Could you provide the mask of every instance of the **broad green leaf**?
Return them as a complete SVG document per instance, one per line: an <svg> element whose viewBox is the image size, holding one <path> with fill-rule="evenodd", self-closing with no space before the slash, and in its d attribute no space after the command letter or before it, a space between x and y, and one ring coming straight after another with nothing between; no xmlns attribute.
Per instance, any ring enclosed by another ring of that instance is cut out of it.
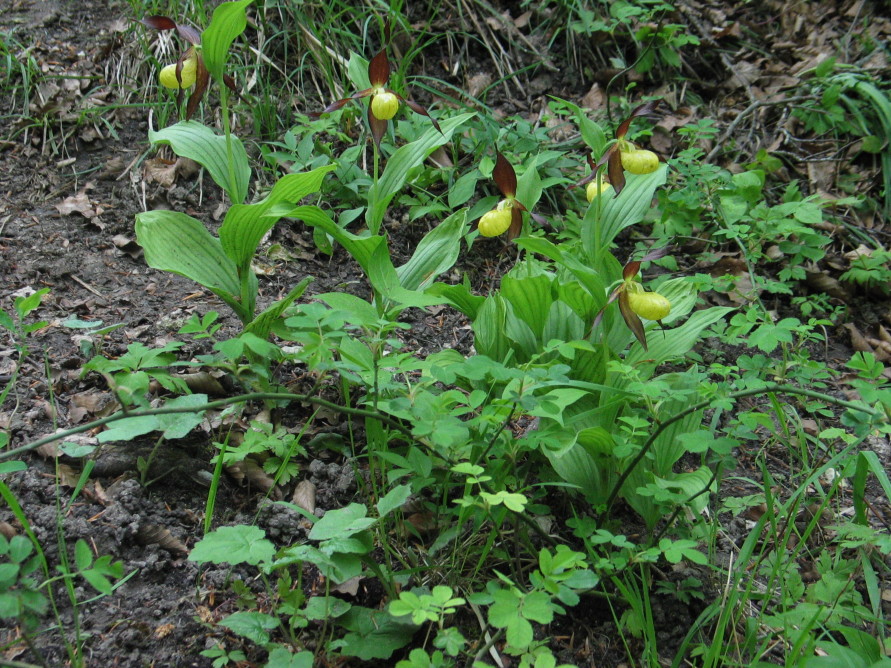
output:
<svg viewBox="0 0 891 668"><path fill-rule="evenodd" d="M518 179L516 196L518 201L524 205L527 209L532 210L539 201L543 189L536 165L537 162L534 158L529 160L523 173Z"/></svg>
<svg viewBox="0 0 891 668"><path fill-rule="evenodd" d="M324 302L333 309L346 312L352 316L348 318L349 322L365 327L373 327L378 321L380 316L375 308L367 301L361 298L347 293L335 292L316 295L313 298Z"/></svg>
<svg viewBox="0 0 891 668"><path fill-rule="evenodd" d="M376 519L367 517L367 509L363 504L353 503L343 508L329 511L322 518L314 524L309 534L309 539L321 541L332 538L349 536L364 530L376 523Z"/></svg>
<svg viewBox="0 0 891 668"><path fill-rule="evenodd" d="M141 213L136 216L136 229L137 241L143 248L147 264L154 268L179 274L196 282L210 290L233 308L241 319L245 321L246 311L236 298L240 293L240 284L236 266L224 252L219 240L211 235L200 221L180 212L159 210Z"/></svg>
<svg viewBox="0 0 891 668"><path fill-rule="evenodd" d="M380 245L385 243L384 237L379 235L361 237L345 230L336 224L326 213L316 206L299 206L289 211L285 217L298 218L308 225L320 228L342 245L359 264L368 276L372 256Z"/></svg>
<svg viewBox="0 0 891 668"><path fill-rule="evenodd" d="M396 150L388 159L383 173L377 183L372 186L368 196L369 207L366 212L366 221L369 229L375 236L380 228L389 203L401 190L411 170L421 164L433 150L448 142L455 130L475 115L474 113L464 113L441 122L442 134L432 125L416 140Z"/></svg>
<svg viewBox="0 0 891 668"><path fill-rule="evenodd" d="M389 250L385 244L379 244L369 261L368 272L368 277L371 283L384 300L405 307L421 307L438 304L444 302L442 298L426 294L420 291L407 289L402 286L397 270L393 266Z"/></svg>
<svg viewBox="0 0 891 668"><path fill-rule="evenodd" d="M448 194L448 204L450 208L456 209L467 202L471 198L475 192L477 183L481 176L478 169L474 169L469 172L464 174L453 183L449 189Z"/></svg>
<svg viewBox="0 0 891 668"><path fill-rule="evenodd" d="M395 618L385 611L372 610L354 605L350 611L338 618L338 623L350 631L340 640L332 642L330 646L339 648L343 655L356 657L363 661L370 661L374 659L387 659L397 650L409 643L418 627L407 618Z"/></svg>
<svg viewBox="0 0 891 668"><path fill-rule="evenodd" d="M480 309L486 301L485 297L472 294L468 286L463 284L455 285L450 285L443 283L435 283L428 291L429 294L433 294L444 297L455 308L468 317L471 321L475 321Z"/></svg>
<svg viewBox="0 0 891 668"><path fill-rule="evenodd" d="M290 211L293 207L279 207L275 205L296 205L303 197L319 191L325 174L334 169L337 165L329 165L304 173L286 175L277 181L268 195L262 200L253 204L233 204L227 212L219 232L220 242L224 251L239 267L247 268L262 238L283 215L290 215Z"/></svg>
<svg viewBox="0 0 891 668"><path fill-rule="evenodd" d="M264 613L248 611L240 611L232 614L220 621L220 625L230 629L237 634L259 645L264 645L270 641L269 631L278 627L279 622L276 617Z"/></svg>
<svg viewBox="0 0 891 668"><path fill-rule="evenodd" d="M196 121L182 121L157 131L149 130L149 140L154 144L169 145L177 155L194 160L205 167L213 180L227 192L232 203L241 204L246 199L251 170L246 152L242 143L238 137L230 134L229 143L225 136L215 134L211 129ZM231 149L232 173L229 166Z"/></svg>
<svg viewBox="0 0 891 668"><path fill-rule="evenodd" d="M348 76L354 87L358 90L365 90L371 86L368 75L368 67L369 61L356 53L350 51L350 57L348 63L347 70Z"/></svg>
<svg viewBox="0 0 891 668"><path fill-rule="evenodd" d="M231 2L224 2L215 9L210 25L202 32L202 55L207 69L213 78L222 84L229 49L232 43L244 30L246 26L246 8L253 0L238 0Z"/></svg>
<svg viewBox="0 0 891 668"><path fill-rule="evenodd" d="M323 621L327 619L334 619L344 614L351 608L351 604L334 596L312 596L305 606L304 613L308 619Z"/></svg>
<svg viewBox="0 0 891 668"><path fill-rule="evenodd" d="M553 299L551 292L553 277L545 274L518 277L512 272L502 278L501 291L503 298L511 304L514 315L521 321L526 324L536 337L541 337Z"/></svg>
<svg viewBox="0 0 891 668"><path fill-rule="evenodd" d="M208 534L194 546L187 559L200 563L207 562L217 564L224 563L235 564L246 563L252 565L271 561L275 553L275 547L265 536L263 530L257 527L248 525L235 525L237 526L222 527Z"/></svg>
<svg viewBox="0 0 891 668"><path fill-rule="evenodd" d="M147 416L133 417L127 417L112 423L110 428L98 434L97 439L99 443L105 443L117 441L130 441L139 436L149 433L158 429L158 416L152 415Z"/></svg>
<svg viewBox="0 0 891 668"><path fill-rule="evenodd" d="M460 254L460 242L466 231L466 208L453 214L426 235L418 245L410 260L396 270L401 286L410 290L423 290L431 284L435 278L452 267Z"/></svg>
<svg viewBox="0 0 891 668"><path fill-rule="evenodd" d="M379 516L382 518L389 514L396 509L402 506L411 494L411 487L408 485L399 485L388 492L384 497L380 499L376 505Z"/></svg>
<svg viewBox="0 0 891 668"><path fill-rule="evenodd" d="M313 668L315 656L311 651L303 651L293 654L285 647L277 647L269 653L267 662L263 668Z"/></svg>
<svg viewBox="0 0 891 668"><path fill-rule="evenodd" d="M168 439L183 438L203 421L204 410L186 413L163 414L157 416L158 425L157 429L163 431L163 436ZM207 403L208 399L207 394L191 394L170 399L164 404L164 408L188 408L201 406Z"/></svg>

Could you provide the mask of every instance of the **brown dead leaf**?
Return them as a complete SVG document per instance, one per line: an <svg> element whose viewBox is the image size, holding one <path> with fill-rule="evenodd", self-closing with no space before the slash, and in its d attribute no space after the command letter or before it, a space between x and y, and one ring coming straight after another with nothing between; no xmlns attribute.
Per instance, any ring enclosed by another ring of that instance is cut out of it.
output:
<svg viewBox="0 0 891 668"><path fill-rule="evenodd" d="M310 480L302 480L296 487L292 497L292 503L312 514L315 514L316 502L316 486Z"/></svg>
<svg viewBox="0 0 891 668"><path fill-rule="evenodd" d="M98 204L94 204L86 194L88 190L92 189L94 184L89 182L76 194L67 198L55 206L61 216L66 216L76 212L88 219L93 219L102 213L103 209Z"/></svg>
<svg viewBox="0 0 891 668"><path fill-rule="evenodd" d="M579 104L583 108L593 110L601 109L604 105L604 94L599 84L595 82L586 94L581 99Z"/></svg>
<svg viewBox="0 0 891 668"><path fill-rule="evenodd" d="M345 581L338 586L334 587L333 591L339 593L351 596L356 596L359 584L363 578L360 576L356 576Z"/></svg>
<svg viewBox="0 0 891 668"><path fill-rule="evenodd" d="M656 127L661 128L668 132L688 124L695 118L697 109L694 107L681 107L673 113L665 115L656 123Z"/></svg>
<svg viewBox="0 0 891 668"><path fill-rule="evenodd" d="M121 234L113 236L112 243L119 249L131 257L132 259L137 260L143 255L143 249L133 240Z"/></svg>
<svg viewBox="0 0 891 668"><path fill-rule="evenodd" d="M72 467L66 464L59 464L57 467L59 484L66 487L72 488L76 487L80 480L81 476L79 472L74 470Z"/></svg>
<svg viewBox="0 0 891 668"><path fill-rule="evenodd" d="M154 637L157 639L162 639L166 637L172 633L176 629L176 625L168 623L167 624L163 624L157 627L154 632Z"/></svg>
<svg viewBox="0 0 891 668"><path fill-rule="evenodd" d="M14 537L17 533L14 527L8 523L3 520L0 524L0 535L4 536L8 540Z"/></svg>
<svg viewBox="0 0 891 668"><path fill-rule="evenodd" d="M851 344L854 350L860 352L869 352L874 353L874 350L867 340L859 330L853 323L845 323L843 326L848 330L851 338Z"/></svg>
<svg viewBox="0 0 891 668"><path fill-rule="evenodd" d="M148 524L139 527L137 534L137 540L143 545L157 544L163 549L173 554L177 554L185 556L189 551L185 544L174 536L170 531L162 526L155 524Z"/></svg>
<svg viewBox="0 0 891 668"><path fill-rule="evenodd" d="M491 84L493 79L491 74L487 72L481 72L470 77L467 81L465 87L469 96L475 98L479 97L483 90Z"/></svg>
<svg viewBox="0 0 891 668"><path fill-rule="evenodd" d="M850 299L850 295L846 288L838 280L824 272L814 268L805 270L806 279L807 285L817 292L822 292L836 299L847 301Z"/></svg>
<svg viewBox="0 0 891 668"><path fill-rule="evenodd" d="M117 401L110 392L105 392L95 389L91 389L71 396L71 402L73 406L69 412L69 419L75 424L79 423L87 415L100 418L109 416L117 410L119 406Z"/></svg>
<svg viewBox="0 0 891 668"><path fill-rule="evenodd" d="M178 157L174 162L158 156L145 162L143 170L143 178L147 184L156 183L164 188L170 189L179 178L187 179L198 173L200 166L195 162L187 158Z"/></svg>

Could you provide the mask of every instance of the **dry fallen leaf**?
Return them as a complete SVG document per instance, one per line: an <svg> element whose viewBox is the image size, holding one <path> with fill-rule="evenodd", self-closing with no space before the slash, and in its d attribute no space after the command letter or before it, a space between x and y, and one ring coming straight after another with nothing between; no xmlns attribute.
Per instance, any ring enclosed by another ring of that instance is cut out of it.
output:
<svg viewBox="0 0 891 668"><path fill-rule="evenodd" d="M312 514L315 514L316 500L316 486L310 480L303 480L297 486L292 497L292 503Z"/></svg>

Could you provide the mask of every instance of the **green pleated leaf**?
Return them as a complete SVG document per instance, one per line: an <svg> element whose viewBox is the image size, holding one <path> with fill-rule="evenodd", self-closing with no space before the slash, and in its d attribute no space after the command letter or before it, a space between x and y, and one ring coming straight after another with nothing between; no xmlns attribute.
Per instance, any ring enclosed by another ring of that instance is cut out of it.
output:
<svg viewBox="0 0 891 668"><path fill-rule="evenodd" d="M219 233L222 247L228 256L240 267L247 268L262 238L276 223L284 215L289 214L289 207L281 207L276 205L295 205L305 196L319 191L325 174L336 168L336 165L328 165L305 173L286 175L276 182L268 196L260 201L250 205L233 204L227 212Z"/></svg>
<svg viewBox="0 0 891 668"><path fill-rule="evenodd" d="M229 168L229 153L225 136L215 134L211 129L195 121L183 121L157 131L149 130L149 140L154 144L169 145L177 155L194 160L203 166L218 185L225 190L233 203L241 204L246 199L251 172L246 152L240 140L234 135L230 136L233 169L231 175Z"/></svg>
<svg viewBox="0 0 891 668"><path fill-rule="evenodd" d="M541 337L545 322L552 304L554 300L551 293L551 287L554 277L543 274L532 276L516 277L513 272L502 279L501 294L513 306L513 311L517 318L525 323L536 337Z"/></svg>
<svg viewBox="0 0 891 668"><path fill-rule="evenodd" d="M369 206L366 212L366 221L369 229L374 235L378 233L390 201L400 192L411 170L419 165L437 148L448 142L455 130L475 115L474 113L464 113L440 123L442 134L432 125L416 140L398 149L388 158L385 169L378 182L371 188L368 198Z"/></svg>
<svg viewBox="0 0 891 668"><path fill-rule="evenodd" d="M681 326L667 330L651 329L648 339L649 350L645 352L641 346L633 346L626 357L626 363L634 365L638 364L657 365L672 359L678 358L690 350L705 329L717 322L734 309L729 307L713 307L696 312Z"/></svg>
<svg viewBox="0 0 891 668"><path fill-rule="evenodd" d="M626 186L618 196L598 197L590 204L582 223L582 238L585 251L591 261L608 249L619 232L627 227L639 223L650 208L656 189L665 183L667 176L667 165L661 165L656 171L650 174L642 175L626 174Z"/></svg>
<svg viewBox="0 0 891 668"><path fill-rule="evenodd" d="M210 25L202 32L202 54L206 68L213 78L221 82L224 74L229 49L232 43L244 30L246 26L246 8L253 0L238 0L223 3L215 9Z"/></svg>
<svg viewBox="0 0 891 668"><path fill-rule="evenodd" d="M138 243L143 247L146 263L154 268L179 274L200 284L224 300L244 320L245 308L236 300L241 291L236 266L224 252L219 240L211 235L200 221L180 212L159 210L137 214L135 227Z"/></svg>
<svg viewBox="0 0 891 668"><path fill-rule="evenodd" d="M431 231L422 239L411 258L406 264L396 269L402 287L411 290L423 290L431 284L435 278L452 267L458 258L460 251L460 243L466 231L466 217L467 209L462 209L453 214Z"/></svg>

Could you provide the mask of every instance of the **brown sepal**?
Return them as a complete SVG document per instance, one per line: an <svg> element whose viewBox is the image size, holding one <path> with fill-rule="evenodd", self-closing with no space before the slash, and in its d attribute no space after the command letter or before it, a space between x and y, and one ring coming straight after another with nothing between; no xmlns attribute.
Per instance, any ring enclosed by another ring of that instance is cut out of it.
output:
<svg viewBox="0 0 891 668"><path fill-rule="evenodd" d="M500 152L496 152L496 162L492 174L493 178L503 195L507 197L512 197L516 196L517 182L516 172L512 166Z"/></svg>
<svg viewBox="0 0 891 668"><path fill-rule="evenodd" d="M443 133L438 123L428 112L424 107L412 100L404 98L399 95L394 93L400 101L404 103L415 112L429 118L436 129L442 134Z"/></svg>
<svg viewBox="0 0 891 668"><path fill-rule="evenodd" d="M380 142L383 136L386 132L388 121L379 119L374 115L370 103L368 109L368 120L372 135L376 145L380 150Z"/></svg>
<svg viewBox="0 0 891 668"><path fill-rule="evenodd" d="M638 316L631 309L627 293L623 290L618 297L620 311L626 324L646 351L648 350L645 333L642 322Z"/></svg>
<svg viewBox="0 0 891 668"><path fill-rule="evenodd" d="M201 100L209 85L210 76L203 62L202 58L198 55L196 66L196 81L194 90L188 99L185 117L189 121L196 111Z"/></svg>
<svg viewBox="0 0 891 668"><path fill-rule="evenodd" d="M180 36L182 38L193 45L200 45L201 41L201 36L200 32L190 26L178 24L177 27L177 32Z"/></svg>
<svg viewBox="0 0 891 668"><path fill-rule="evenodd" d="M655 100L651 100L635 108L631 113L619 126L616 131L616 135L617 139L623 139L627 133L633 120L639 117L654 113L656 109L661 102L661 98Z"/></svg>
<svg viewBox="0 0 891 668"><path fill-rule="evenodd" d="M624 265L623 270L623 280L629 280L635 277L639 273L641 265L641 261L630 261Z"/></svg>
<svg viewBox="0 0 891 668"><path fill-rule="evenodd" d="M621 154L618 149L618 145L614 145L610 150L609 154L607 171L609 179L615 191L615 196L618 196L625 186L626 182L624 171L621 160Z"/></svg>
<svg viewBox="0 0 891 668"><path fill-rule="evenodd" d="M368 69L369 80L373 87L381 87L387 84L390 73L390 65L385 50L383 49L369 62Z"/></svg>
<svg viewBox="0 0 891 668"><path fill-rule="evenodd" d="M521 234L522 228L522 211L524 207L514 200L514 206L511 207L511 224L508 230L507 235L508 241L511 241Z"/></svg>
<svg viewBox="0 0 891 668"><path fill-rule="evenodd" d="M163 15L152 15L141 18L140 22L147 27L160 31L172 30L178 27L175 21Z"/></svg>

